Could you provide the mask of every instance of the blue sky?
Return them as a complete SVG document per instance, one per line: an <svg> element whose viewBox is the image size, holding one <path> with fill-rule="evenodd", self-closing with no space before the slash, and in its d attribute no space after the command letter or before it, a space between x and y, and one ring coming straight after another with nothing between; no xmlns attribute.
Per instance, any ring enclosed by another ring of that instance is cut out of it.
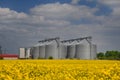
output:
<svg viewBox="0 0 120 80"><path fill-rule="evenodd" d="M120 0L0 0L0 44L6 52L11 53L18 53L18 49L21 47L27 47L31 46L35 44L40 40L46 38L59 36L63 39L68 39L81 37L88 36L92 36L93 38L93 43L97 44L98 48L98 52L104 52L108 50L120 50L120 45L119 40L120 42L120 35L119 37L120 31L120 24L119 26L120 20Z"/></svg>
<svg viewBox="0 0 120 80"><path fill-rule="evenodd" d="M63 3L69 3L72 1L70 0L29 0L31 1L27 0L22 1L24 0L11 0L13 1L5 0L1 0L0 3L1 3L1 7L8 7L13 10L20 12L27 12L28 13L30 8L32 8L36 6L37 5L50 3L54 3L58 2Z"/></svg>
<svg viewBox="0 0 120 80"><path fill-rule="evenodd" d="M72 0L29 0L31 1L26 0L22 1L24 0L14 0L10 1L6 0L1 0L0 3L1 7L6 8L6 7L12 9L10 10L14 10L18 12L22 12L29 13L29 9L34 7L38 5L50 3L54 3L58 2L63 4L64 3L69 3L70 5L71 1ZM97 1L98 0L91 0L93 1L86 0L82 0L80 1L76 4L81 5L85 5L90 7L93 8L97 6L99 4L99 7L100 11L96 14L98 15L103 14L107 14L108 12L108 15L111 10L108 6L102 4L100 5Z"/></svg>

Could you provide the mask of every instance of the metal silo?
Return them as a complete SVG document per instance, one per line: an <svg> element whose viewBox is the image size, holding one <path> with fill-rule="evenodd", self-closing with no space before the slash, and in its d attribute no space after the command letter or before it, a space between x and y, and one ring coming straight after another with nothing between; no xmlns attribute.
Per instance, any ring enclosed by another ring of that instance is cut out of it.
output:
<svg viewBox="0 0 120 80"><path fill-rule="evenodd" d="M77 45L76 46L76 58L81 59L90 59L90 45L88 44L79 44Z"/></svg>
<svg viewBox="0 0 120 80"><path fill-rule="evenodd" d="M67 46L62 43L59 45L59 52L58 53L59 59L65 59L67 55Z"/></svg>
<svg viewBox="0 0 120 80"><path fill-rule="evenodd" d="M97 57L97 46L94 44L92 44L91 47L91 59L96 59Z"/></svg>
<svg viewBox="0 0 120 80"><path fill-rule="evenodd" d="M30 58L30 56L31 48L27 48L26 51L26 58Z"/></svg>
<svg viewBox="0 0 120 80"><path fill-rule="evenodd" d="M67 46L67 58L75 58L75 51L76 49L75 46L76 48L75 44L73 44L69 43Z"/></svg>
<svg viewBox="0 0 120 80"><path fill-rule="evenodd" d="M26 48L20 48L19 57L20 58L26 58Z"/></svg>
<svg viewBox="0 0 120 80"><path fill-rule="evenodd" d="M45 49L45 58L49 59L47 58L52 57L55 59L58 59L58 48L59 48L56 42L55 41L51 41L47 43L45 47L46 51Z"/></svg>
<svg viewBox="0 0 120 80"><path fill-rule="evenodd" d="M39 57L39 44L38 44L34 46L32 52L33 56L32 54L33 59L38 59Z"/></svg>
<svg viewBox="0 0 120 80"><path fill-rule="evenodd" d="M45 43L41 44L39 46L39 58L45 58Z"/></svg>

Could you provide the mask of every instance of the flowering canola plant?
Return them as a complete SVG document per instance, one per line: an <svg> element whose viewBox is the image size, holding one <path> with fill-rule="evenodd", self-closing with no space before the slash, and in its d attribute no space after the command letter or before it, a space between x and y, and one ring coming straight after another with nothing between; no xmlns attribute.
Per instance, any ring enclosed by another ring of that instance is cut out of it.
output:
<svg viewBox="0 0 120 80"><path fill-rule="evenodd" d="M120 61L110 60L1 60L0 63L0 80L120 80Z"/></svg>

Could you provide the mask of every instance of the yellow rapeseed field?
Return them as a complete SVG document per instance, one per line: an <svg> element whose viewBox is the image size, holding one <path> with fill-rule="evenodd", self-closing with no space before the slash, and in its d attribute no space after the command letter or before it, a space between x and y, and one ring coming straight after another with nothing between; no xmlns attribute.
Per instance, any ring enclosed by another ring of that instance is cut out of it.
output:
<svg viewBox="0 0 120 80"><path fill-rule="evenodd" d="M104 60L0 60L0 80L120 80L120 61Z"/></svg>

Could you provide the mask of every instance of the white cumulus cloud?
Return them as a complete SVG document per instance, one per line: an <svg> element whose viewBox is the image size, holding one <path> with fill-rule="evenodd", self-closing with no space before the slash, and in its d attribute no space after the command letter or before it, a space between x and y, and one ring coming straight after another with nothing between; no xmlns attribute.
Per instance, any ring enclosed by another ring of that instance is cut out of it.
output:
<svg viewBox="0 0 120 80"><path fill-rule="evenodd" d="M72 0L71 3L74 4L79 4L77 3L81 0Z"/></svg>

